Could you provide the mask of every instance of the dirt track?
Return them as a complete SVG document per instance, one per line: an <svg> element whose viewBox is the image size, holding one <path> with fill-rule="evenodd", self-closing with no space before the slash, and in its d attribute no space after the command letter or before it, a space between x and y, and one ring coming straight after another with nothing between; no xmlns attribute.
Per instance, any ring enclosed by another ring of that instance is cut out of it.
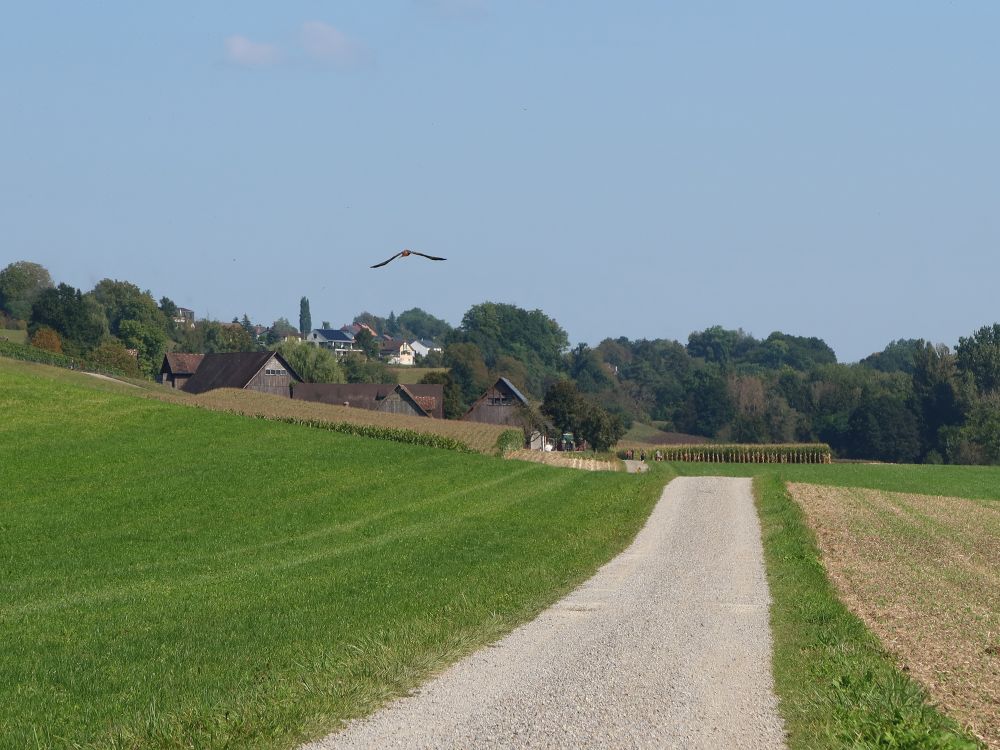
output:
<svg viewBox="0 0 1000 750"><path fill-rule="evenodd" d="M782 748L783 726L777 714L770 670L769 599L763 565L759 528L748 479L678 478L667 486L657 507L631 547L601 569L591 580L538 617L495 644L454 665L411 697L398 700L376 714L307 747L311 750L387 747L408 748Z"/></svg>

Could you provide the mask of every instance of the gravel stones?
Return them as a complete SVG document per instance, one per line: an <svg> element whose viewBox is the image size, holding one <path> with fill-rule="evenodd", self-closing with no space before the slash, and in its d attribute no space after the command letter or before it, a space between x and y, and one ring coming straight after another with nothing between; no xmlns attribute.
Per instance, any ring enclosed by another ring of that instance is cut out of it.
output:
<svg viewBox="0 0 1000 750"><path fill-rule="evenodd" d="M348 724L343 731L307 746L307 750L363 748L782 748L783 730L773 690L767 590L759 528L749 479L713 478L677 478L668 485L649 520L631 546L577 590L494 645L474 653L422 687L414 696L395 701L371 716Z"/></svg>

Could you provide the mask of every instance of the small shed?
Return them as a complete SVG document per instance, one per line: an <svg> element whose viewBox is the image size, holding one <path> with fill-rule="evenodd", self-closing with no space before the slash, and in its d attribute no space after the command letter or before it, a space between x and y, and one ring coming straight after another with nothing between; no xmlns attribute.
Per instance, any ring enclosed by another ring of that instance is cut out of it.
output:
<svg viewBox="0 0 1000 750"><path fill-rule="evenodd" d="M220 388L230 388L251 390L290 398L291 383L300 383L302 379L279 353L274 351L206 354L193 377L189 379L182 389L187 392L197 394Z"/></svg>
<svg viewBox="0 0 1000 750"><path fill-rule="evenodd" d="M184 385L197 371L205 355L190 353L176 353L172 352L165 354L161 369L157 378L157 382L178 389L183 389Z"/></svg>
<svg viewBox="0 0 1000 750"><path fill-rule="evenodd" d="M525 428L525 417L523 409L530 406L528 400L512 382L505 377L501 377L471 406L462 419L468 421Z"/></svg>

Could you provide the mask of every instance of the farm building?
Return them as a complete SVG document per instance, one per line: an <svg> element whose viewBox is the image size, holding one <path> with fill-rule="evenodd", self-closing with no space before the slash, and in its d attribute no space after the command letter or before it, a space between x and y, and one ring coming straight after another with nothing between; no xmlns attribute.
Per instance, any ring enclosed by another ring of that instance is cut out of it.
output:
<svg viewBox="0 0 1000 750"><path fill-rule="evenodd" d="M530 406L528 400L512 382L506 378L501 377L473 404L462 418L466 421L520 427L524 427L524 417L521 408Z"/></svg>
<svg viewBox="0 0 1000 750"><path fill-rule="evenodd" d="M187 392L197 394L220 388L230 388L251 390L290 398L290 387L293 382L302 382L300 378L280 354L274 351L246 352L206 354L196 372L182 388Z"/></svg>
<svg viewBox="0 0 1000 750"><path fill-rule="evenodd" d="M188 353L166 353L156 382L175 388L182 389L187 381L195 374L205 355Z"/></svg>
<svg viewBox="0 0 1000 750"><path fill-rule="evenodd" d="M331 384L303 383L295 386L292 393L294 399L407 415L443 418L443 384Z"/></svg>

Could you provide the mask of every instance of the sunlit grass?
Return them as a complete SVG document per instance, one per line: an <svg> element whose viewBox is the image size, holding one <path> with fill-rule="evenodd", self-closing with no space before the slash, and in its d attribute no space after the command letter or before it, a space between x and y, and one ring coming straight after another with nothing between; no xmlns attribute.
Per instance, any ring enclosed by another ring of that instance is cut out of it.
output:
<svg viewBox="0 0 1000 750"><path fill-rule="evenodd" d="M0 747L285 747L325 732L418 684L436 669L508 631L581 581L632 539L658 496L663 483L653 478L572 471L365 439L136 398L120 386L74 373L39 378L37 367L0 360L0 437L5 450L0 469Z"/></svg>

